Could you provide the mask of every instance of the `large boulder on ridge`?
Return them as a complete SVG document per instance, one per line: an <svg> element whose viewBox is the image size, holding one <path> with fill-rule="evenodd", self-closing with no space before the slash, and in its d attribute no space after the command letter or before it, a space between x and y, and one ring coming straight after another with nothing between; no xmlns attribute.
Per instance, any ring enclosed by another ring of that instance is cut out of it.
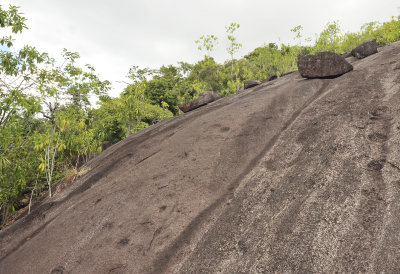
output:
<svg viewBox="0 0 400 274"><path fill-rule="evenodd" d="M353 66L349 63L343 57L338 54L331 52L321 52L314 55L309 55L302 58L298 61L298 68L300 73L302 77L309 78L334 78L350 71L353 69Z"/></svg>
<svg viewBox="0 0 400 274"><path fill-rule="evenodd" d="M251 88L260 84L261 84L261 82L257 80L247 80L249 81L245 81L244 84L244 89L246 89Z"/></svg>
<svg viewBox="0 0 400 274"><path fill-rule="evenodd" d="M192 101L179 105L179 109L183 111L185 113L205 105L221 98L218 94L212 91L206 91L202 93L201 92L198 98Z"/></svg>
<svg viewBox="0 0 400 274"><path fill-rule="evenodd" d="M351 51L351 55L359 59L361 59L376 53L378 52L377 49L380 46L376 43L376 39L374 39L369 41L368 41L361 44Z"/></svg>

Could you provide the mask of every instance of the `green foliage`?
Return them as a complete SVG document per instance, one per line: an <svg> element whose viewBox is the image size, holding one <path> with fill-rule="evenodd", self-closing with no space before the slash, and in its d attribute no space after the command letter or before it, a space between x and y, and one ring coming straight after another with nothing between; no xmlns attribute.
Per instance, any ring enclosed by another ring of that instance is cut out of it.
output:
<svg viewBox="0 0 400 274"><path fill-rule="evenodd" d="M379 44L386 45L399 40L400 32L400 16L393 17L390 21L382 23L376 22L370 22L363 25L359 32L352 33L350 32L343 34L337 22L328 23L325 28L317 38L316 42L311 51L313 53L321 51L331 51L341 53L350 51L360 44L371 39L376 39Z"/></svg>
<svg viewBox="0 0 400 274"><path fill-rule="evenodd" d="M26 25L25 24L26 18L22 16L22 14L18 11L18 7L11 5L9 5L9 10L4 10L0 4L0 28L11 28L11 32L14 34L20 33L24 30L22 29L27 29ZM4 36L0 38L0 44L1 46L5 46L9 48L13 45L13 41L11 36L9 37Z"/></svg>
<svg viewBox="0 0 400 274"><path fill-rule="evenodd" d="M239 85L236 74L234 74L235 68L234 58L234 54L238 52L242 46L242 44L237 42L237 38L234 35L235 31L241 26L238 24L233 22L228 26L225 27L226 32L229 43L228 47L226 49L229 54L231 57L231 82L230 80L228 89L234 92L235 91L239 90Z"/></svg>
<svg viewBox="0 0 400 274"><path fill-rule="evenodd" d="M383 24L379 25L375 31L379 36L377 38L378 43L382 44L383 45L387 45L400 39L400 15L396 17L392 17L392 20L388 22L384 22Z"/></svg>
<svg viewBox="0 0 400 274"><path fill-rule="evenodd" d="M93 124L94 135L101 141L107 140L115 143L134 133L159 121L174 116L165 106L165 108L155 105L153 105L140 98L137 94L137 89L133 90L129 86L123 95L122 93L119 98L110 99L100 102L101 106L97 109L91 110L91 115L94 117Z"/></svg>
<svg viewBox="0 0 400 274"><path fill-rule="evenodd" d="M31 187L30 183L38 176L31 170L36 170L40 162L38 156L29 146L34 140L33 133L41 127L35 118L35 114L41 109L40 99L29 92L31 88L41 79L37 74L39 63L49 62L46 54L41 54L32 47L27 46L17 52L12 51L12 37L1 37L0 58L0 225L7 220L8 215L16 210L16 202L21 194ZM18 11L18 7L10 6L9 10L4 10L0 5L0 29L11 28L11 33L18 33L25 29L25 19Z"/></svg>
<svg viewBox="0 0 400 274"><path fill-rule="evenodd" d="M194 96L205 90L217 91L221 89L221 84L220 86L219 80L220 66L216 63L214 59L206 56L203 60L201 60L193 66L190 74L188 77L188 81L193 83L193 87L192 87L195 91Z"/></svg>
<svg viewBox="0 0 400 274"><path fill-rule="evenodd" d="M315 44L314 48L314 52L327 51L336 52L340 52L340 44L342 39L341 34L339 23L336 21L327 24L324 29L317 38Z"/></svg>
<svg viewBox="0 0 400 274"><path fill-rule="evenodd" d="M225 27L225 28L227 35L227 39L229 40L229 44L226 50L231 55L231 59L233 59L233 55L237 52L239 51L242 46L242 44L237 42L237 38L233 35L240 26L239 24L233 22L228 26Z"/></svg>
<svg viewBox="0 0 400 274"><path fill-rule="evenodd" d="M217 43L218 43L218 39L216 36L208 34L209 35L204 35L200 37L200 39L195 41L195 42L198 46L198 50L203 51L201 50L205 50L208 54L204 55L210 57L211 53L214 49Z"/></svg>
<svg viewBox="0 0 400 274"><path fill-rule="evenodd" d="M298 39L299 43L298 41L299 46L301 43L301 36L302 38L301 32L303 29L304 28L300 25L299 25L295 27L290 30L292 32L296 34L295 38Z"/></svg>
<svg viewBox="0 0 400 274"><path fill-rule="evenodd" d="M51 186L55 180L61 178L64 168L72 163L72 158L96 152L100 143L96 140L89 115L90 97L95 96L105 95L109 88L110 82L99 80L92 67L88 66L84 69L76 66L75 61L79 58L78 54L64 50L63 55L64 61L62 66L57 67L54 60L49 58L47 54L38 52L34 47L26 46L17 52L12 47L12 37L2 38L2 46L0 52L0 178L0 225L7 221L8 216L18 208L18 199L24 194L34 189L41 190L47 187L51 196ZM5 28L11 28L12 33L21 32L25 27L25 19L18 12L16 7L11 6L8 11L0 9L0 27Z"/></svg>

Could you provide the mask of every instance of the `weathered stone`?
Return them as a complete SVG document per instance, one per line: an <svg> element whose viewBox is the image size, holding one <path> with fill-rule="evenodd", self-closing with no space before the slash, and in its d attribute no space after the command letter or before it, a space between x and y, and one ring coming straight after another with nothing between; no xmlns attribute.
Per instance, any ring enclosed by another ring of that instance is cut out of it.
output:
<svg viewBox="0 0 400 274"><path fill-rule="evenodd" d="M272 75L270 76L266 79L261 82L264 83L275 80L279 77L276 75Z"/></svg>
<svg viewBox="0 0 400 274"><path fill-rule="evenodd" d="M185 113L205 105L216 100L220 99L220 96L212 91L206 91L202 93L201 92L198 98L192 101L179 105L179 109L183 111Z"/></svg>
<svg viewBox="0 0 400 274"><path fill-rule="evenodd" d="M102 149L103 151L110 147L111 145L112 147L112 142L110 141L103 141L102 144Z"/></svg>
<svg viewBox="0 0 400 274"><path fill-rule="evenodd" d="M361 44L351 51L352 56L357 57L355 58L361 59L376 53L378 52L377 49L380 46L376 43L376 39L375 39L368 41Z"/></svg>
<svg viewBox="0 0 400 274"><path fill-rule="evenodd" d="M352 57L352 53L350 52L346 52L340 55L345 58Z"/></svg>
<svg viewBox="0 0 400 274"><path fill-rule="evenodd" d="M244 89L247 89L258 85L262 83L261 82L257 80L247 80L249 81L245 81L244 84Z"/></svg>
<svg viewBox="0 0 400 274"><path fill-rule="evenodd" d="M321 52L314 55L309 55L302 58L298 61L298 65L299 71L302 77L309 78L333 78L339 76L352 70L353 66L346 61L343 57L338 54L331 52Z"/></svg>

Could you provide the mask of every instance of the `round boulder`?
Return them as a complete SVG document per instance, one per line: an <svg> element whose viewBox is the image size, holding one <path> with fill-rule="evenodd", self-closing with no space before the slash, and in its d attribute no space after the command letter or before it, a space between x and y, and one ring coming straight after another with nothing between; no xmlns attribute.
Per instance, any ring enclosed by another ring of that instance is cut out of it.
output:
<svg viewBox="0 0 400 274"><path fill-rule="evenodd" d="M351 51L351 55L359 59L361 59L376 53L378 52L377 49L380 46L376 43L376 39L374 39L369 41L368 41L361 44Z"/></svg>
<svg viewBox="0 0 400 274"><path fill-rule="evenodd" d="M218 94L212 91L206 91L202 93L200 93L198 98L189 102L179 105L179 109L185 113L205 105L221 98Z"/></svg>
<svg viewBox="0 0 400 274"><path fill-rule="evenodd" d="M331 52L321 52L314 55L309 55L301 58L298 62L299 73L300 73L302 77L309 78L332 78L337 77L352 70L353 70L353 66L344 59L341 55Z"/></svg>
<svg viewBox="0 0 400 274"><path fill-rule="evenodd" d="M258 85L262 83L261 82L257 80L247 80L249 81L245 81L244 84L244 89L247 89Z"/></svg>

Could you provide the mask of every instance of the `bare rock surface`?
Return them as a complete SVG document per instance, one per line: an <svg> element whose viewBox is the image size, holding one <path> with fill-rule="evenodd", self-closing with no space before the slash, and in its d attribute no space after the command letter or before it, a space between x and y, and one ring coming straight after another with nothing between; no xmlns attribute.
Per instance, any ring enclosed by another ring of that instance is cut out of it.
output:
<svg viewBox="0 0 400 274"><path fill-rule="evenodd" d="M338 78L305 80L296 72L237 95L224 98L202 108L156 124L110 147L88 164L90 171L52 198L47 198L33 209L32 213L0 232L0 273L311 273L399 273L400 262L400 70L395 68L399 66L400 42L383 48L373 57L353 62L354 70Z"/></svg>
<svg viewBox="0 0 400 274"><path fill-rule="evenodd" d="M321 52L314 55L309 55L305 56L298 60L298 68L300 73L302 77L309 78L331 78L339 76L352 70L353 66L346 61L345 58L338 54L331 52Z"/></svg>
<svg viewBox="0 0 400 274"><path fill-rule="evenodd" d="M185 113L193 110L212 102L221 98L218 94L211 91L206 91L199 94L199 97L192 101L179 105L179 109Z"/></svg>
<svg viewBox="0 0 400 274"><path fill-rule="evenodd" d="M249 81L245 81L244 84L244 89L246 89L254 87L261 84L262 83L258 80L247 80Z"/></svg>
<svg viewBox="0 0 400 274"><path fill-rule="evenodd" d="M378 50L377 50L379 46L376 42L376 38L372 40L368 41L361 44L351 51L351 55L359 59L361 59L369 56L378 52Z"/></svg>

